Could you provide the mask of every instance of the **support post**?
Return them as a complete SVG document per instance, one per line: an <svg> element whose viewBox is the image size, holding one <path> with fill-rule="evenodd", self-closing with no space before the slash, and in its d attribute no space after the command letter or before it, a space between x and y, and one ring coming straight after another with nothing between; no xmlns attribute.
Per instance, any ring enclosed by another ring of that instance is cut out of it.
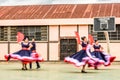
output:
<svg viewBox="0 0 120 80"><path fill-rule="evenodd" d="M11 37L10 25L8 28L8 55L10 52L10 35Z"/></svg>
<svg viewBox="0 0 120 80"><path fill-rule="evenodd" d="M107 53L110 54L110 43L108 31L104 31L105 36L107 44Z"/></svg>

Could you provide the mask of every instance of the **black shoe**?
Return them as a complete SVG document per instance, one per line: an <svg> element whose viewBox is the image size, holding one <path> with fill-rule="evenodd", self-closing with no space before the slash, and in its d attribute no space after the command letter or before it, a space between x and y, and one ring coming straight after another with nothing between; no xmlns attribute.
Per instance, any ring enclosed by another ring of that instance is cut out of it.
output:
<svg viewBox="0 0 120 80"><path fill-rule="evenodd" d="M39 66L35 69L39 69L41 67Z"/></svg>
<svg viewBox="0 0 120 80"><path fill-rule="evenodd" d="M25 70L28 70L26 67Z"/></svg>
<svg viewBox="0 0 120 80"><path fill-rule="evenodd" d="M32 67L28 68L31 69L32 69Z"/></svg>
<svg viewBox="0 0 120 80"><path fill-rule="evenodd" d="M25 70L23 67L22 70Z"/></svg>
<svg viewBox="0 0 120 80"><path fill-rule="evenodd" d="M29 63L29 68L32 69L32 62Z"/></svg>
<svg viewBox="0 0 120 80"><path fill-rule="evenodd" d="M26 70L28 70L26 66L25 69Z"/></svg>
<svg viewBox="0 0 120 80"><path fill-rule="evenodd" d="M87 72L82 70L81 73L87 73Z"/></svg>

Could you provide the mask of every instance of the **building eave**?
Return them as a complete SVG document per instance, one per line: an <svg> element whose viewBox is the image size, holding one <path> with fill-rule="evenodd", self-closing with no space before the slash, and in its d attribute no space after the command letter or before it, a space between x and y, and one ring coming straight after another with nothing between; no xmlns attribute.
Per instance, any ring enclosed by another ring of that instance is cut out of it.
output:
<svg viewBox="0 0 120 80"><path fill-rule="evenodd" d="M24 19L10 20L0 20L0 26L20 26L24 25L22 26L29 25L86 25L93 24L94 23L94 19L92 18L79 18L81 19L75 18L70 19L72 18L68 19ZM115 18L115 24L120 24L120 18Z"/></svg>

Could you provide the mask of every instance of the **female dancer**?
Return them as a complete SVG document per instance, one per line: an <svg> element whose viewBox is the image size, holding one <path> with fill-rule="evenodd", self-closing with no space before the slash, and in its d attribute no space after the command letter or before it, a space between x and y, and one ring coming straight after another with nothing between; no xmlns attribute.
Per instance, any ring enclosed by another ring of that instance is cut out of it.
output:
<svg viewBox="0 0 120 80"><path fill-rule="evenodd" d="M8 61L11 59L9 58L18 59L16 60L21 60L22 62L22 70L27 70L27 66L26 66L29 61L30 63L33 59L30 57L31 53L30 49L32 46L30 42L29 44L29 40L28 37L24 37L23 42L21 42L21 45L22 49L17 52L11 54L5 55L5 57L7 60Z"/></svg>
<svg viewBox="0 0 120 80"><path fill-rule="evenodd" d="M100 45L99 44L98 40L95 40L95 44L93 46L94 50L91 54L95 57L99 59L97 64L94 65L94 69L96 69L97 70L99 65L104 64L102 65L108 66L113 62L116 57L115 56L111 56L107 54L103 51L103 47Z"/></svg>
<svg viewBox="0 0 120 80"><path fill-rule="evenodd" d="M85 68L85 67L87 63L92 64L95 62L93 56L92 58L91 54L86 52L87 50L86 49L88 44L87 38L85 36L81 38L82 40L81 44L82 48L82 50L81 50L78 52L77 52L74 54L70 56L65 58L64 61L67 62L71 63L78 67L81 66L83 66L81 71L82 73L86 73ZM88 50L89 51L89 48Z"/></svg>
<svg viewBox="0 0 120 80"><path fill-rule="evenodd" d="M38 60L36 60L37 69L41 68L40 67L39 61L43 61L43 58L39 56L39 55L36 51L36 45L34 37L32 40L32 44L31 42L32 45L32 49L31 47L32 54L31 55L32 57L37 59L38 57ZM32 69L32 61L30 64L30 69Z"/></svg>

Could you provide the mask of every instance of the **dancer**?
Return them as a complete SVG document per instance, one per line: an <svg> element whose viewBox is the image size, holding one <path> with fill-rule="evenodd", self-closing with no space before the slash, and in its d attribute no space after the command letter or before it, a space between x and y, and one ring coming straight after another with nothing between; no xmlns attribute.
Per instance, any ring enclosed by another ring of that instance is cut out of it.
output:
<svg viewBox="0 0 120 80"><path fill-rule="evenodd" d="M98 40L95 40L95 44L93 46L94 50L91 54L95 57L99 59L97 64L94 65L94 69L98 70L98 66L102 64L106 66L108 66L113 62L116 57L115 56L111 56L107 54L103 51L103 47L100 45L99 44Z"/></svg>
<svg viewBox="0 0 120 80"><path fill-rule="evenodd" d="M43 61L43 58L39 56L39 55L36 51L36 46L35 39L33 37L32 41L31 45L32 44L31 52L32 50L32 55L30 56L37 58L41 58L41 61ZM37 68L35 69L39 69L40 67L39 61L36 61ZM32 61L30 64L30 69L32 69Z"/></svg>
<svg viewBox="0 0 120 80"><path fill-rule="evenodd" d="M92 64L96 63L95 62L95 60L91 55L89 51L89 53L85 52L90 50L88 48L86 51L87 45L88 47L88 42L86 37L84 36L80 39L82 39L82 42L80 42L82 47L82 50L78 51L80 52L77 52L74 54L70 56L65 58L64 61L67 62L71 63L78 67L82 66L82 68L81 72L84 73L88 73L85 71L85 67L87 63Z"/></svg>
<svg viewBox="0 0 120 80"><path fill-rule="evenodd" d="M22 47L22 49L17 52L11 54L5 55L6 60L9 61L10 59L11 58L16 59L22 61L22 70L27 70L27 65L26 67L27 63L28 63L32 61L33 59L30 57L31 53L30 49L32 46L30 42L29 44L29 40L28 37L24 37L23 41L20 43Z"/></svg>

